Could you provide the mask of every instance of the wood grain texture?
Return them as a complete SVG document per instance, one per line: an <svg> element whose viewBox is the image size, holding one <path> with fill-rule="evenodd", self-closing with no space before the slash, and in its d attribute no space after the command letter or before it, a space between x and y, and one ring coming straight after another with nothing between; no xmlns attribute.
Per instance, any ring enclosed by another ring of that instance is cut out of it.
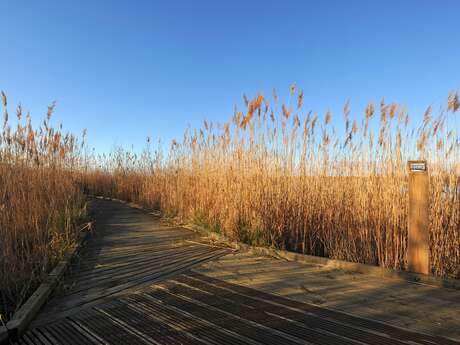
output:
<svg viewBox="0 0 460 345"><path fill-rule="evenodd" d="M460 343L450 339L417 332L322 307L309 303L301 302L226 281L193 271L186 272L153 284L137 292L125 294L86 309L55 322L43 325L28 332L20 344L30 340L35 344L160 344L257 345L337 344L350 345L360 344L391 345L441 344L456 345Z"/></svg>
<svg viewBox="0 0 460 345"><path fill-rule="evenodd" d="M407 255L408 263L408 267L411 272L426 274L430 274L429 259L430 250L429 245L429 178L427 169L416 171L410 169L412 164L417 163L426 166L426 162L422 161L409 161L409 204L408 227L408 250Z"/></svg>
<svg viewBox="0 0 460 345"><path fill-rule="evenodd" d="M229 250L185 242L190 239L200 240L200 236L193 232L182 228L167 226L161 223L160 219L135 208L130 207L123 203L97 199L91 201L91 208L94 212L94 234L82 250L77 260L73 262L66 277L52 297L33 323L34 326L54 321L119 294L123 294L167 276L175 272L180 272L192 266L220 256L229 252Z"/></svg>

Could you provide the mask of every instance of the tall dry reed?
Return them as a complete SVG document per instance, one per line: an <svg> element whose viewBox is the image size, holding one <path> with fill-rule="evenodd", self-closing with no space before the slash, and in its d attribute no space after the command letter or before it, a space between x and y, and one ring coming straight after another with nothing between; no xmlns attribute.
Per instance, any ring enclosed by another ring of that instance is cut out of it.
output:
<svg viewBox="0 0 460 345"><path fill-rule="evenodd" d="M6 95L2 92L3 122L0 126L0 283L0 311L9 316L24 300L60 258L68 247L73 245L76 237L75 223L85 214L85 202L82 190L78 184L74 170L79 167L80 157L80 149L74 136L62 132L61 126L54 128L49 124L55 105L49 107L46 118L38 128L33 128L30 116L24 114L21 106L17 107L15 115L16 120L12 122L8 111Z"/></svg>
<svg viewBox="0 0 460 345"><path fill-rule="evenodd" d="M83 146L72 134L63 134L61 126L54 128L49 124L55 105L50 106L46 119L35 129L29 115L24 116L21 106L17 107L14 122L10 121L6 95L1 94L4 118L0 135L0 270L1 311L9 313L21 303L75 240L77 233L75 224L85 213L84 193L112 196L159 209L179 222L193 222L238 240L257 245L273 246L299 252L402 269L407 268L407 160L420 158L428 161L430 177L430 261L433 274L448 277L460 277L460 147L457 117L459 102L457 93L449 94L446 107L435 114L428 108L419 123L413 123L403 106L381 100L378 104L370 103L360 115L352 114L350 103L345 104L342 114L317 114L304 110L302 93L293 84L284 105L275 92L271 100L259 94L250 100L244 97L245 110L235 112L229 123L217 124L205 121L200 129L187 129L181 141L173 141L167 151L148 140L145 151L136 153L119 149L107 155L86 154Z"/></svg>
<svg viewBox="0 0 460 345"><path fill-rule="evenodd" d="M202 128L187 130L182 141L173 141L168 151L153 148L149 141L144 153L137 155L120 149L109 156L88 158L84 184L93 192L136 201L150 207L155 207L182 222L195 222L244 242L277 247L304 253L395 268L407 268L407 159L426 159L429 165L431 196L430 228L431 268L433 274L452 277L460 276L460 186L459 137L456 117L459 106L458 95L451 92L445 109L434 115L429 106L419 123L412 123L409 114L403 106L381 100L378 104L370 103L361 115L352 114L350 103L346 104L341 115L327 113L321 116L303 109L303 92L292 85L286 104L281 104L275 91L271 101L259 94L250 100L244 97L245 111L236 111L229 122L220 125L204 121Z"/></svg>

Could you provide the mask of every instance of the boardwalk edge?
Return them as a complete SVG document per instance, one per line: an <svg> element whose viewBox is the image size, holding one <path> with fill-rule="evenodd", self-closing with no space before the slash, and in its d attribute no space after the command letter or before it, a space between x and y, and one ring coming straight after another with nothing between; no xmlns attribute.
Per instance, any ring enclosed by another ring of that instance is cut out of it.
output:
<svg viewBox="0 0 460 345"><path fill-rule="evenodd" d="M460 290L460 280L439 277L382 267L327 258L297 253L279 249L253 246L239 242L233 241L229 239L225 236L208 230L198 225L186 225L185 227L191 230L214 237L218 241L226 244L237 250L263 256L267 256L301 263L321 265L336 269L370 275L384 278L395 279L408 282L453 289Z"/></svg>
<svg viewBox="0 0 460 345"><path fill-rule="evenodd" d="M16 340L24 333L30 323L44 304L65 273L72 259L79 251L88 238L91 231L91 221L80 228L80 233L76 245L66 253L64 257L48 275L48 276L27 300L13 315L12 319L4 327L0 327L0 345L8 344L9 340Z"/></svg>

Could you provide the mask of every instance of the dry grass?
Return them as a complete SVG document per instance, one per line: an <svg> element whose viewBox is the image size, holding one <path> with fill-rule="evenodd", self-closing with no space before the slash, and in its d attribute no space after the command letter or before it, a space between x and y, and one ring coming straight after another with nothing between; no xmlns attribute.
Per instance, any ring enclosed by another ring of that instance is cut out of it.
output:
<svg viewBox="0 0 460 345"><path fill-rule="evenodd" d="M23 122L22 108L19 106L16 111L17 125L12 125L8 115L6 94L2 93L2 101L4 118L0 133L0 278L0 311L8 315L23 301L49 270L62 256L64 251L74 243L76 233L75 222L85 214L84 196L75 179L73 171L78 165L80 155L76 140L73 136L63 134L60 128L54 129L49 125L54 106L49 107L47 117L38 129L33 129L29 114Z"/></svg>
<svg viewBox="0 0 460 345"><path fill-rule="evenodd" d="M115 197L158 209L181 222L194 222L238 240L257 245L273 246L299 252L402 269L407 268L407 160L424 158L429 162L431 198L430 227L431 268L433 274L448 277L460 277L460 144L456 119L459 103L456 92L449 95L446 109L434 115L429 107L419 123L411 123L406 110L400 105L382 101L377 105L370 102L362 116L352 116L349 104L344 105L342 126L328 113L321 116L303 110L303 93L292 86L286 104L281 104L275 92L271 101L259 94L250 101L245 97L246 109L242 112L237 111L228 123L220 124L204 122L201 129L188 129L181 142L173 141L167 152L153 146L149 139L145 150L138 154L119 149L106 156L87 156L75 137L50 126L50 119L54 106L50 106L47 119L35 130L28 115L24 123L21 107L16 110L17 125L8 120L6 95L1 94L5 118L0 135L0 288L2 300L12 307L0 307L10 311L23 300L76 239L75 223L85 214L84 192Z"/></svg>
<svg viewBox="0 0 460 345"><path fill-rule="evenodd" d="M161 149L153 150L150 141L141 156L120 150L107 157L93 157L84 183L94 192L141 203L149 207L157 208L183 222L195 222L244 242L278 247L305 253L395 268L407 268L407 159L428 159L431 178L431 202L430 225L431 266L433 274L458 278L460 271L460 183L459 140L455 117L459 106L456 92L449 95L447 108L434 116L429 107L420 123L411 123L407 111L400 105L383 101L379 104L369 103L362 116L351 117L350 104L345 104L342 116L344 126L334 127L331 113L320 116L303 110L303 93L292 86L286 104L280 104L275 92L271 101L259 94L250 101L245 97L246 111L235 113L230 122L221 125L205 122L200 130L187 130L181 143L174 141L165 155Z"/></svg>

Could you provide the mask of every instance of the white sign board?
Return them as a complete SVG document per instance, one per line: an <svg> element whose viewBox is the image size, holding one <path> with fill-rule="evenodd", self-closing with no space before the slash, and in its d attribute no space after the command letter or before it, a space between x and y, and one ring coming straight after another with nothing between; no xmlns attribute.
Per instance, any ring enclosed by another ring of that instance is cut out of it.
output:
<svg viewBox="0 0 460 345"><path fill-rule="evenodd" d="M417 172L425 172L426 170L426 163L424 162L412 162L409 164L410 170L410 171Z"/></svg>

